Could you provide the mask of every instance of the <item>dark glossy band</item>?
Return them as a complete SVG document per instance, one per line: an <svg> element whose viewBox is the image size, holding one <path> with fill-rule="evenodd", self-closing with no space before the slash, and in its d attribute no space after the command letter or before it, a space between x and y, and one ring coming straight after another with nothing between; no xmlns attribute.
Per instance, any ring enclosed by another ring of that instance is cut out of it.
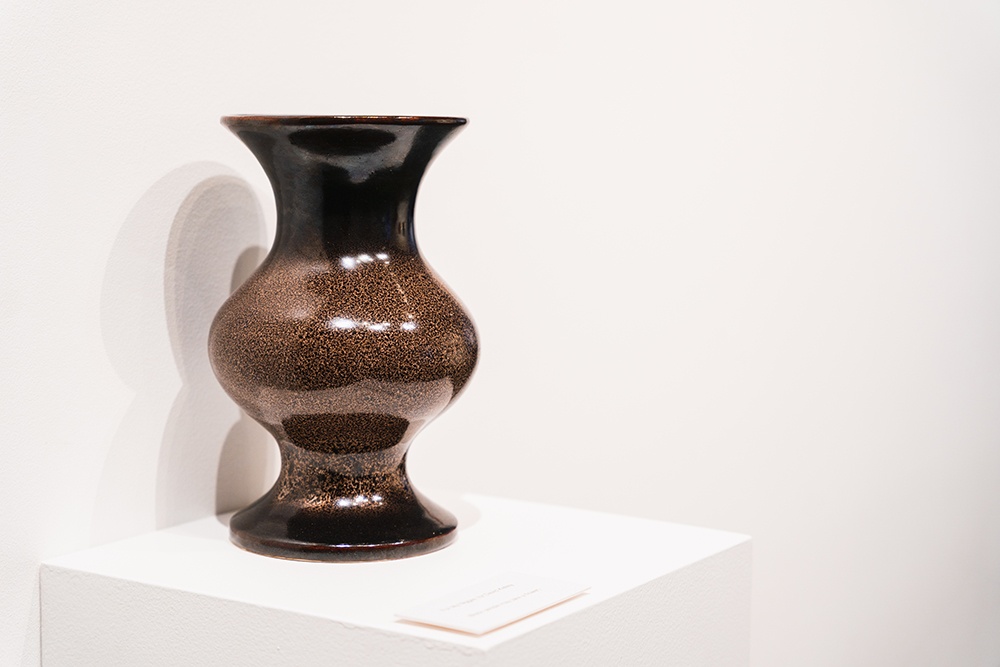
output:
<svg viewBox="0 0 1000 667"><path fill-rule="evenodd" d="M222 117L221 122L228 127L250 124L263 124L279 126L293 126L298 127L309 126L313 127L364 124L393 125L463 125L468 122L465 118L455 117L413 116L345 115L319 116L306 116L284 115L271 116L265 115L235 115Z"/></svg>

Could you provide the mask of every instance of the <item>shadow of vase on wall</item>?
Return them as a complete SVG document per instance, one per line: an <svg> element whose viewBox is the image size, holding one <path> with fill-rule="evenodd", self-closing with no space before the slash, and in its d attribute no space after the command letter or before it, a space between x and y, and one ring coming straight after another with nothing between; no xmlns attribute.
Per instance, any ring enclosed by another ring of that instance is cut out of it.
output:
<svg viewBox="0 0 1000 667"><path fill-rule="evenodd" d="M274 477L273 445L264 431L234 407L213 376L204 343L217 308L260 262L265 231L259 200L250 185L219 163L199 162L179 167L154 183L133 206L119 231L107 263L101 297L101 325L106 353L120 379L132 394L107 451L96 495L91 539L104 542L234 509L257 497ZM239 467L233 467L234 450L239 450Z"/></svg>

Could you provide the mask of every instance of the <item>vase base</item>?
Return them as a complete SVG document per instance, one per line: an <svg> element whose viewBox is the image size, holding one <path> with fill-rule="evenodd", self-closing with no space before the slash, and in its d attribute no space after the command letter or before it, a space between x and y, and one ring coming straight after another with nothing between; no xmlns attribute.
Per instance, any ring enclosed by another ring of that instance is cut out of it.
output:
<svg viewBox="0 0 1000 667"><path fill-rule="evenodd" d="M231 530L230 539L233 544L247 551L266 556L288 560L336 562L354 562L401 559L430 553L446 547L454 541L458 533L453 529L444 534L423 539L391 544L359 545L342 545L314 544L260 538Z"/></svg>
<svg viewBox="0 0 1000 667"><path fill-rule="evenodd" d="M378 504L361 504L352 506L345 502L313 503L290 502L287 498L279 499L269 494L233 516L230 522L230 540L236 545L250 552L278 558L309 561L367 561L397 559L433 552L450 544L456 537L457 522L455 516L407 487L404 492L394 493L390 490L369 494L380 499Z"/></svg>

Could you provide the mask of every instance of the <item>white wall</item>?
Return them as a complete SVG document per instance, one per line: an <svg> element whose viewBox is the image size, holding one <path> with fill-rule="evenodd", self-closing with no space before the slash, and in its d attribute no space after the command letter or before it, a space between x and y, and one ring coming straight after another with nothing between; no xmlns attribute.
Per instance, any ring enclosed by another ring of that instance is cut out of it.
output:
<svg viewBox="0 0 1000 667"><path fill-rule="evenodd" d="M472 122L431 167L417 207L418 234L426 256L469 306L480 327L483 350L479 372L462 400L418 439L410 457L417 482L743 531L755 536L755 666L990 665L1000 662L1000 175L1000 10L995 3L964 1L815 3L327 2L13 3L0 8L0 220L1 507L0 665L37 665L37 562L42 558L238 505L266 484L269 444L216 387L203 353L207 322L267 241L275 215L266 180L250 153L216 121L231 113L352 113L465 115Z"/></svg>

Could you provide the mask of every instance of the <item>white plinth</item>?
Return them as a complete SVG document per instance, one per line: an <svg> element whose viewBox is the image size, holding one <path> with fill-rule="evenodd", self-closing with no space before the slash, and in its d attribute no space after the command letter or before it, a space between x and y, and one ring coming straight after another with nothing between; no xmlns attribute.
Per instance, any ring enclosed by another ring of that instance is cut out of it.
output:
<svg viewBox="0 0 1000 667"><path fill-rule="evenodd" d="M397 561L340 564L281 561L244 552L228 543L226 517L214 517L53 559L41 565L42 646L44 667L289 666L517 667L570 665L745 666L749 661L751 542L746 536L706 529L489 497L432 495L460 517L460 534L455 544L432 554ZM589 584L589 593L480 637L399 621L393 614L511 570Z"/></svg>

